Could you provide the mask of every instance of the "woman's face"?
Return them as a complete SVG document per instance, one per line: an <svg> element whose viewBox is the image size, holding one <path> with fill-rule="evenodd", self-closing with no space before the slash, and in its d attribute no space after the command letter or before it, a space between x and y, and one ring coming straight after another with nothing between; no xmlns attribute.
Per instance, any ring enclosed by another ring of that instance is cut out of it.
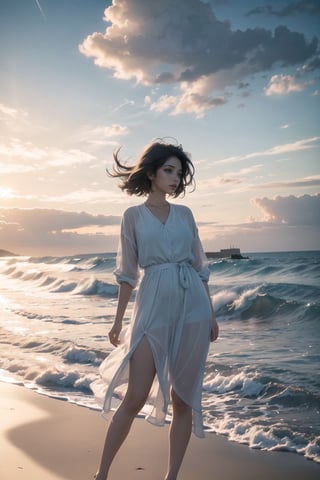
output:
<svg viewBox="0 0 320 480"><path fill-rule="evenodd" d="M165 162L156 172L151 178L152 184L152 191L172 195L176 190L179 185L181 180L182 170L181 161L177 157L173 156L168 158Z"/></svg>

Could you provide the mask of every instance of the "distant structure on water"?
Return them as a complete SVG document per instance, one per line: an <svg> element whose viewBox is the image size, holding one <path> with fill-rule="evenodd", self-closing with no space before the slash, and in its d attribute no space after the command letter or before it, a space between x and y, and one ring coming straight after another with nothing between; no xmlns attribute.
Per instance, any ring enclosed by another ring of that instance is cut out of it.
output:
<svg viewBox="0 0 320 480"><path fill-rule="evenodd" d="M210 259L215 258L222 258L241 259L245 259L249 258L241 255L240 248L238 248L230 247L232 248L222 249L218 252L206 252L206 256Z"/></svg>

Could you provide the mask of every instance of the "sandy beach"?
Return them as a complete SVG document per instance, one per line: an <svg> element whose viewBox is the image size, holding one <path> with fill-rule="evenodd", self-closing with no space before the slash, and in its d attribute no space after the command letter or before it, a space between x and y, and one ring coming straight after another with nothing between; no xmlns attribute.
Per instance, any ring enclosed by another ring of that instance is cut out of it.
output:
<svg viewBox="0 0 320 480"><path fill-rule="evenodd" d="M1 426L0 449L1 453L0 476L1 480L92 480L98 462L107 424L98 412L59 400L40 395L23 387L0 382L0 404ZM254 480L258 479L289 480L315 480L319 478L320 466L298 455L285 452L266 452L250 449L246 446L233 443L223 437L207 433L205 440L199 440L193 436L178 480ZM162 480L165 472L166 462L168 426L161 428L154 427L141 419L137 419L129 436L114 463L109 480Z"/></svg>

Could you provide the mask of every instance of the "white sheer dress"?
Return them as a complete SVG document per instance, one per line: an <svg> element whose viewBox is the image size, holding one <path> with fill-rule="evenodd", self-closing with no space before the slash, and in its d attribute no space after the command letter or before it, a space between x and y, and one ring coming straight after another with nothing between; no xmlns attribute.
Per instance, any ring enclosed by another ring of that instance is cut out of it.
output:
<svg viewBox="0 0 320 480"><path fill-rule="evenodd" d="M91 385L96 397L103 397L103 413L109 412L113 395L122 398L127 388L130 358L144 336L146 337L152 350L156 369L156 376L147 403L152 406L151 411L147 416L147 420L156 425L163 425L170 400L170 387L171 385L182 400L193 408L193 432L200 437L204 437L201 407L201 395L204 370L210 340L211 320L211 305L203 281L208 281L209 271L194 219L189 208L171 204L167 221L163 223L144 205L127 208L122 218L121 231L115 274L118 283L127 282L136 288L140 271L144 272L138 287L130 325L120 346L114 349L100 366L100 379Z"/></svg>

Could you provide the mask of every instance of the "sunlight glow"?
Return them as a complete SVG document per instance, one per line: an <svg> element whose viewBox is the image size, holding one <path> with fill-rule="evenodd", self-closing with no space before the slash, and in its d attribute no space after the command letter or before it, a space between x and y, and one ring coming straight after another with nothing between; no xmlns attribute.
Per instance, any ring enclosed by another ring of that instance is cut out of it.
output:
<svg viewBox="0 0 320 480"><path fill-rule="evenodd" d="M12 198L14 197L13 192L12 190L8 188L0 187L0 198Z"/></svg>
<svg viewBox="0 0 320 480"><path fill-rule="evenodd" d="M0 305L3 307L9 303L8 300L5 296L1 295L0 296Z"/></svg>

